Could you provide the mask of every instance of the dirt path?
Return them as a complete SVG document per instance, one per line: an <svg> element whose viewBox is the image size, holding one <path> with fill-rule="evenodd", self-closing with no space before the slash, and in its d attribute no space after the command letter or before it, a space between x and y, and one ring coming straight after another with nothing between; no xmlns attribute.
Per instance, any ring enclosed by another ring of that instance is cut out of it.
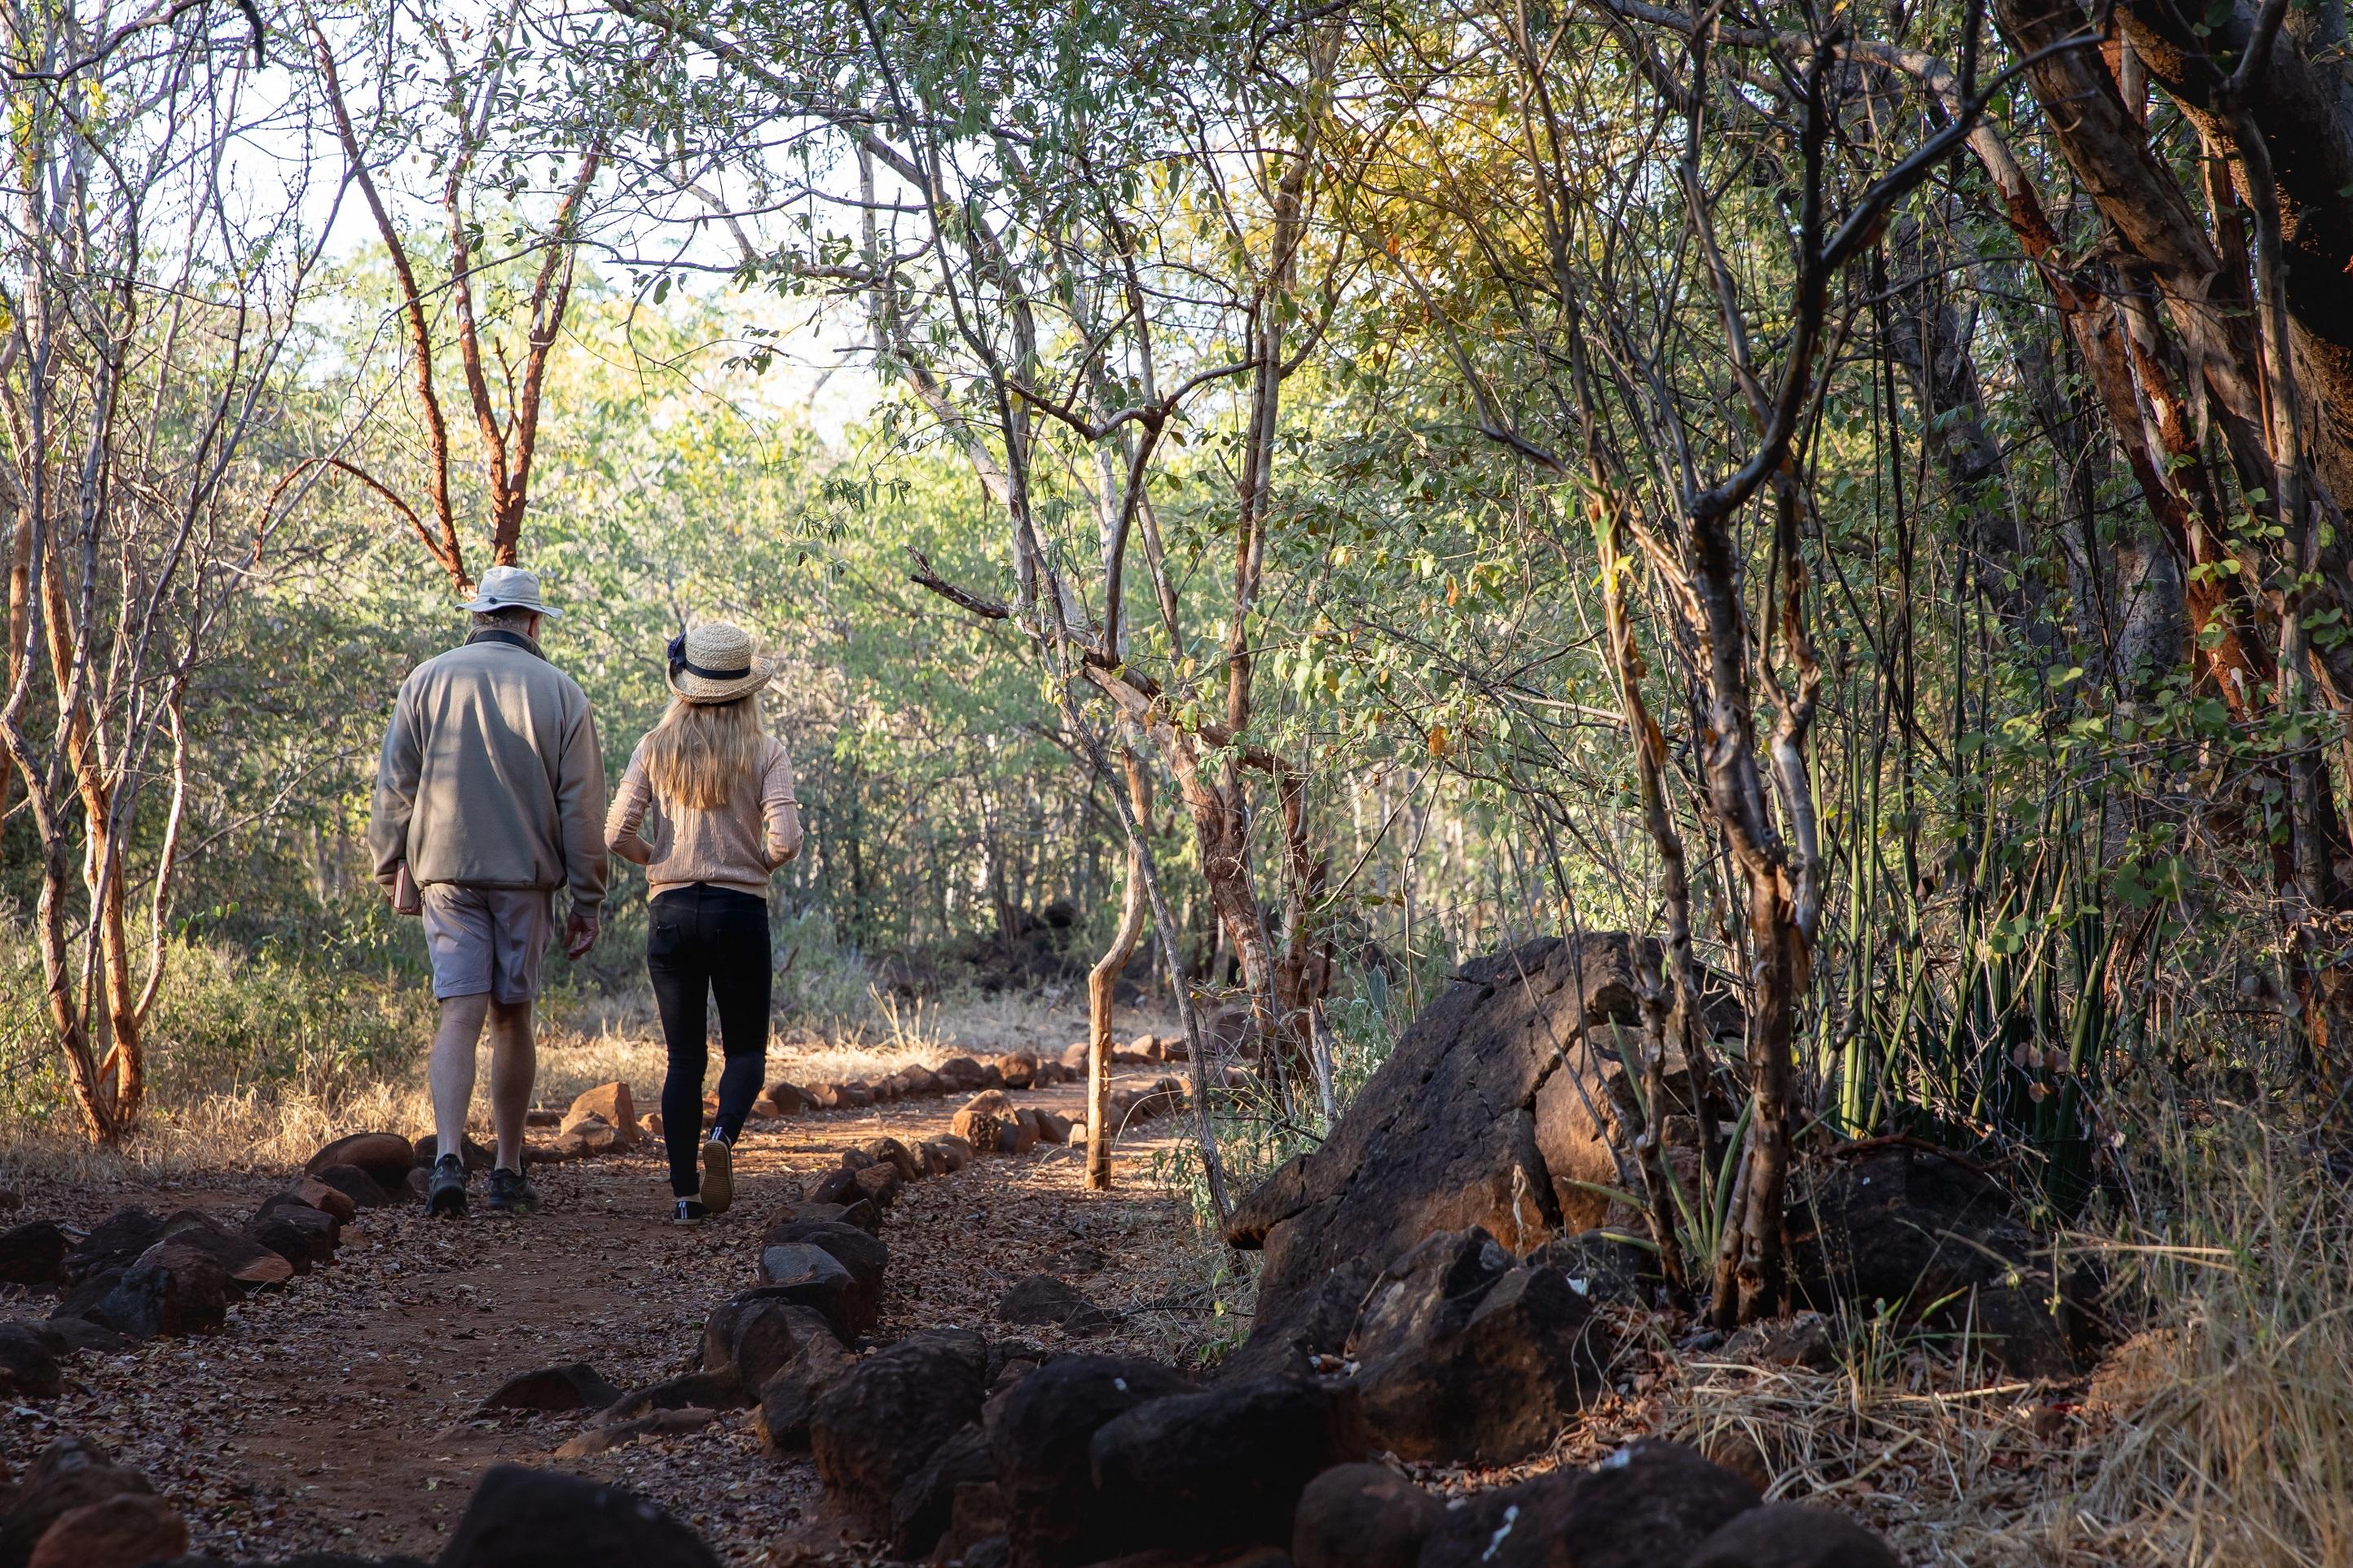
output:
<svg viewBox="0 0 2353 1568"><path fill-rule="evenodd" d="M696 1229L672 1226L657 1150L535 1171L547 1206L537 1217L436 1224L408 1206L364 1212L348 1227L335 1264L242 1304L219 1336L146 1343L121 1356L70 1363L69 1394L47 1408L18 1407L0 1417L7 1457L17 1468L57 1431L88 1432L146 1471L187 1512L196 1550L228 1557L279 1557L307 1549L433 1556L481 1470L499 1460L556 1466L643 1491L696 1526L730 1562L787 1561L838 1547L807 1457L779 1461L761 1453L746 1413L730 1413L704 1430L565 1461L552 1451L586 1424L583 1415L472 1416L483 1397L514 1372L584 1360L618 1386L638 1386L691 1366L707 1310L756 1281L757 1239L790 1183L832 1168L842 1147L883 1131L909 1140L945 1131L954 1098L769 1122L748 1135L739 1156L739 1199L733 1212ZM1060 1331L992 1324L988 1310L1010 1282L1034 1271L1056 1271L1127 1319L1116 1334L1084 1343L1175 1359L1212 1333L1175 1203L1149 1184L1155 1143L1121 1144L1117 1192L1085 1194L1075 1150L976 1161L961 1173L909 1185L881 1230L892 1250L881 1341L919 1327L957 1325L1061 1349ZM283 1181L257 1175L192 1185L28 1194L27 1210L90 1224L124 1203L245 1213ZM1072 1111L1080 1091L1066 1085L1016 1099ZM0 1311L45 1312L40 1300Z"/></svg>

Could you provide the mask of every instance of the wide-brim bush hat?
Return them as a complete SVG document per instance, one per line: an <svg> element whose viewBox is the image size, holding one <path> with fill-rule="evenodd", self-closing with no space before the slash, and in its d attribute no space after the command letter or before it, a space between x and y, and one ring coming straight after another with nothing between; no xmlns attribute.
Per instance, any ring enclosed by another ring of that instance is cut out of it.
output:
<svg viewBox="0 0 2353 1568"><path fill-rule="evenodd" d="M743 629L725 622L711 622L698 626L672 639L668 647L669 685L679 696L697 704L716 704L733 701L763 689L774 676L773 663L754 656L751 638Z"/></svg>
<svg viewBox="0 0 2353 1568"><path fill-rule="evenodd" d="M462 607L467 611L479 614L506 609L522 609L552 618L560 616L562 613L543 601L541 582L534 573L520 567L501 565L486 570L479 584L476 597Z"/></svg>

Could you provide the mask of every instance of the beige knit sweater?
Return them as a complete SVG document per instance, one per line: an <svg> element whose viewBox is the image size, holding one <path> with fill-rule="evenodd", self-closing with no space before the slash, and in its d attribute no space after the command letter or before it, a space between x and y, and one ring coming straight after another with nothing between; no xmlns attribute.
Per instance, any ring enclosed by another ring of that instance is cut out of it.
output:
<svg viewBox="0 0 2353 1568"><path fill-rule="evenodd" d="M739 789L724 807L710 810L672 806L655 798L646 770L642 741L632 754L607 816L605 837L612 852L646 868L650 895L698 883L731 889L765 899L771 872L794 858L804 841L787 748L772 737L765 739L754 789Z"/></svg>

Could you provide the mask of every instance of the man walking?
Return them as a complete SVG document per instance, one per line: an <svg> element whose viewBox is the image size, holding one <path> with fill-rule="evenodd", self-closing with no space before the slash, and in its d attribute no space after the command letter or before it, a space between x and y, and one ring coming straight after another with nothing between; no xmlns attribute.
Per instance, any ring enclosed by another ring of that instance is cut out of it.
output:
<svg viewBox="0 0 2353 1568"><path fill-rule="evenodd" d="M554 921L554 889L568 886L571 905L563 937L568 955L577 960L595 943L609 868L602 833L607 782L594 719L580 686L545 659L537 639L543 617L552 617L533 573L502 565L483 574L465 644L419 665L400 688L384 743L368 834L376 876L405 913L423 913L439 1013L429 1072L438 1152L427 1195L431 1214L464 1215L468 1203L463 1135L477 1074L477 1047L486 1020L492 1040L491 1096L497 1150L487 1198L492 1211L531 1213L540 1199L522 1173L523 1125L536 1072L533 1010Z"/></svg>

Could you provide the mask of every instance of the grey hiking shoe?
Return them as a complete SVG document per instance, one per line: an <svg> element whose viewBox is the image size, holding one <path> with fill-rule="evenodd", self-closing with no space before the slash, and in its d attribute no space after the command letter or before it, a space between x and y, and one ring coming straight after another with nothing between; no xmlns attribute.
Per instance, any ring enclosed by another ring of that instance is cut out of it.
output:
<svg viewBox="0 0 2353 1568"><path fill-rule="evenodd" d="M520 1171L499 1167L491 1171L488 1183L487 1207L495 1212L519 1215L535 1213L541 1205L540 1194Z"/></svg>
<svg viewBox="0 0 2353 1568"><path fill-rule="evenodd" d="M732 1205L733 1194L732 1175L732 1148L725 1139L714 1136L704 1144L702 1160L701 1204L709 1214L715 1215L726 1212Z"/></svg>
<svg viewBox="0 0 2353 1568"><path fill-rule="evenodd" d="M435 1163L430 1180L427 1201L428 1215L464 1217L468 1208L468 1179L462 1157L454 1153L441 1156Z"/></svg>

